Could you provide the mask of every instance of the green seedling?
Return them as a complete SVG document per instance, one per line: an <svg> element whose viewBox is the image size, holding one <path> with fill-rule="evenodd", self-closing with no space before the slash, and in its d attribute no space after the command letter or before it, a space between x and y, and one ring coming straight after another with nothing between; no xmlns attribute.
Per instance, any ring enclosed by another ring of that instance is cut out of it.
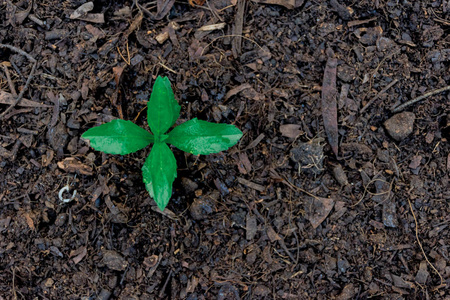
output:
<svg viewBox="0 0 450 300"><path fill-rule="evenodd" d="M171 132L165 134L175 123L179 116L181 107L176 101L168 78L158 76L154 84L150 99L147 104L147 119L152 134L130 121L117 119L86 131L81 137L90 141L90 145L96 150L111 154L118 154L123 155L135 152L144 148L154 142L153 147L142 168L143 181L147 190L158 206L162 211L166 207L172 194L172 184L177 175L176 158L167 144L168 143L184 151L196 155L201 154L205 155L226 150L235 145L242 136L242 132L233 125L212 123L195 118L175 127Z"/></svg>

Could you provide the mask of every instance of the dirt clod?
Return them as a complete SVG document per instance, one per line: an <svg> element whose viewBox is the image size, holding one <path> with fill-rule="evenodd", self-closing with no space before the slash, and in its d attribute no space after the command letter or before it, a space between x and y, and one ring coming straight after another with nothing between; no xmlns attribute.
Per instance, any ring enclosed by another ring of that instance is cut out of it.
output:
<svg viewBox="0 0 450 300"><path fill-rule="evenodd" d="M295 162L299 164L298 168L299 172L304 172L308 174L317 175L323 172L323 162L324 158L323 147L316 139L312 141L307 143L299 143L297 147L293 148L291 151L291 159Z"/></svg>

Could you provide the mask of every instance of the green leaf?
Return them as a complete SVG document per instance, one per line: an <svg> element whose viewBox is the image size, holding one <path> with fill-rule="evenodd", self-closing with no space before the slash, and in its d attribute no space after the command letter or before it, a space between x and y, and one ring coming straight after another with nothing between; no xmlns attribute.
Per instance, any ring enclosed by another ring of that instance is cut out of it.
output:
<svg viewBox="0 0 450 300"><path fill-rule="evenodd" d="M164 133L175 123L179 116L181 107L180 106L175 99L173 91L171 87L169 79L166 77L163 78L158 76L154 84L150 99L147 105L147 117L150 128L153 133L157 137Z"/></svg>
<svg viewBox="0 0 450 300"><path fill-rule="evenodd" d="M215 153L226 150L237 143L242 136L242 132L238 128L233 125L212 123L195 118L176 127L169 133L169 138L165 141L184 151L195 155L200 154L207 155L205 154Z"/></svg>
<svg viewBox="0 0 450 300"><path fill-rule="evenodd" d="M82 138L89 140L92 147L96 150L111 154L119 154L123 155L135 152L145 147L154 141L154 136L147 131L140 127L130 121L117 119L112 121L90 129L85 132L82 136Z"/></svg>
<svg viewBox="0 0 450 300"><path fill-rule="evenodd" d="M157 142L153 146L149 156L146 160L142 169L144 182L149 193L154 199L159 208L162 210L166 207L172 194L172 184L177 175L176 171L177 167L175 157L166 143Z"/></svg>

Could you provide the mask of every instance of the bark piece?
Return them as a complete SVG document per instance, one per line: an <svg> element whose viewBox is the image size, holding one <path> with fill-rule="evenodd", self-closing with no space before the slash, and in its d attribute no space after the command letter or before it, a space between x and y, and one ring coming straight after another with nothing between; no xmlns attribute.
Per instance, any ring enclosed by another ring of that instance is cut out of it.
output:
<svg viewBox="0 0 450 300"><path fill-rule="evenodd" d="M322 114L324 125L325 131L327 134L328 140L331 147L336 156L338 155L338 135L337 112L337 105L336 101L337 93L336 82L337 62L337 58L329 58L326 64L323 80L322 91Z"/></svg>

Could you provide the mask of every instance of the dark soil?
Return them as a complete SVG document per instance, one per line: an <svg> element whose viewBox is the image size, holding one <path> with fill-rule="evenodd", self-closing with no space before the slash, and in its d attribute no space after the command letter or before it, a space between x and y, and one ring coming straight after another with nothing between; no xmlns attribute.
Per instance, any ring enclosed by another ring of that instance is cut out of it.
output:
<svg viewBox="0 0 450 300"><path fill-rule="evenodd" d="M133 1L95 1L93 10L78 17L71 14L86 1L5 1L0 6L0 299L449 299L450 269L450 146L450 91L432 92L450 85L450 2L446 0L428 1L353 1L221 0L182 2L160 0L137 6ZM159 211L145 189L140 169L150 149L126 156L107 155L93 150L80 136L85 130L116 118L128 119L147 129L145 107L157 75L168 76L183 110L178 124L195 117L213 122L236 124L245 134L237 146L218 154L196 157L173 148L179 169L171 201L164 212ZM427 97L394 111L395 107L422 95ZM60 201L59 192L67 185L62 198L75 198L67 204ZM5 113L21 93L24 98ZM201 27L216 24L214 31Z"/></svg>

